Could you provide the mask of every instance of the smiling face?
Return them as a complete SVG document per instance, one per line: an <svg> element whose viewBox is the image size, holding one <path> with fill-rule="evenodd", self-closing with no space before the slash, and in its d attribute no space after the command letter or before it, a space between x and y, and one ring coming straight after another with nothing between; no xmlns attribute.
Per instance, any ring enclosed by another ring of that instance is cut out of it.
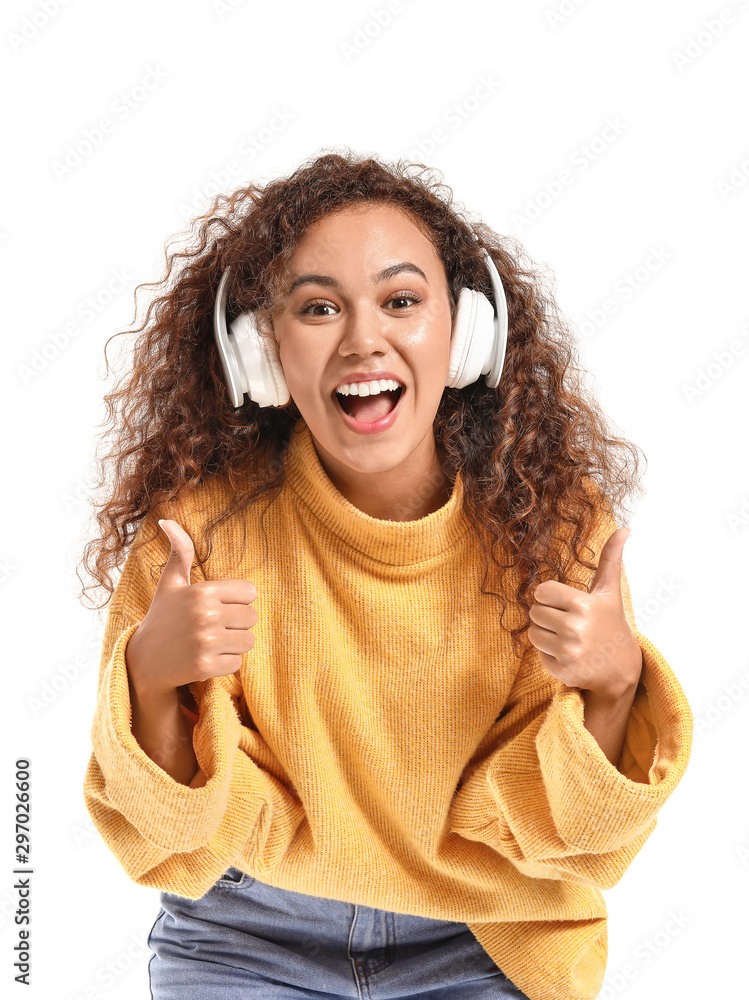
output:
<svg viewBox="0 0 749 1000"><path fill-rule="evenodd" d="M334 212L313 225L296 247L290 261L285 302L273 313L273 329L290 394L309 428L322 465L333 483L354 505L376 517L410 521L439 508L451 495L437 456L432 425L447 379L451 331L451 309L445 270L437 250L404 210L381 204L359 204ZM396 380L404 387L397 392L337 395L338 385L383 378Z"/></svg>

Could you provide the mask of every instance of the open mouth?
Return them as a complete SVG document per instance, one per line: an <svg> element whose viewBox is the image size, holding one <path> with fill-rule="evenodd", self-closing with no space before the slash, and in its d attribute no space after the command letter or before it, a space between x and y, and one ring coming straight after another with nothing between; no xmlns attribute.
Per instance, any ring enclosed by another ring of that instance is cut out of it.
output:
<svg viewBox="0 0 749 1000"><path fill-rule="evenodd" d="M382 390L377 394L366 396L346 395L333 391L338 404L344 412L355 420L366 423L372 423L382 419L392 412L404 391L404 387L399 387L394 390Z"/></svg>

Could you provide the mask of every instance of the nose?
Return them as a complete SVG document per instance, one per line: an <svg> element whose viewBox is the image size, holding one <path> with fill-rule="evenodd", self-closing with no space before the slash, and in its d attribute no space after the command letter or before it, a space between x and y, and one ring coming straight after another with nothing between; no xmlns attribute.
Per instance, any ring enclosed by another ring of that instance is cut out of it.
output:
<svg viewBox="0 0 749 1000"><path fill-rule="evenodd" d="M352 306L342 325L341 337L338 351L344 357L354 354L365 357L374 353L386 353L389 347L389 341L387 335L387 320L370 307L364 306L356 307Z"/></svg>

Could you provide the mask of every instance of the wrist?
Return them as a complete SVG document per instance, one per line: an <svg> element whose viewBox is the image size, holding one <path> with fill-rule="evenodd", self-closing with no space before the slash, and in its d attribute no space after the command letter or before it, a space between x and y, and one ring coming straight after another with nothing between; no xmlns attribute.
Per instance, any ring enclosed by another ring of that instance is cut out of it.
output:
<svg viewBox="0 0 749 1000"><path fill-rule="evenodd" d="M580 689L586 704L610 708L614 708L624 702L631 701L637 688L637 683L605 689Z"/></svg>
<svg viewBox="0 0 749 1000"><path fill-rule="evenodd" d="M131 636L125 649L125 662L131 696L131 700L142 704L169 707L179 700L178 688L162 688L155 684L153 678L153 672L141 667L138 644L138 629Z"/></svg>
<svg viewBox="0 0 749 1000"><path fill-rule="evenodd" d="M639 685L644 665L644 659L642 649L636 643L631 658L627 659L626 663L620 662L615 675L610 678L606 686L594 689L588 688L580 688L581 692L585 695L586 701L591 701L612 707L622 702L632 700Z"/></svg>
<svg viewBox="0 0 749 1000"><path fill-rule="evenodd" d="M142 713L143 711L156 712L160 715L171 710L180 708L180 702L177 690L168 691L158 690L148 687L136 687L130 683L131 705Z"/></svg>

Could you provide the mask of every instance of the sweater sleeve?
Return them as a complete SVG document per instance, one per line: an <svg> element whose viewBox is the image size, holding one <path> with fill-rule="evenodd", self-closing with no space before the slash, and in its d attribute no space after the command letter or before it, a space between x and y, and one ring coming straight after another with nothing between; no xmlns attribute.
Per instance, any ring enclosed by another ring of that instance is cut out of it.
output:
<svg viewBox="0 0 749 1000"><path fill-rule="evenodd" d="M304 815L300 800L283 784L283 775L259 734L243 725L234 700L241 694L241 682L234 674L188 685L200 710L191 735L197 759L206 780L203 786L191 787L176 781L146 754L132 735L132 717L125 652L129 640L148 610L156 585L151 568L166 561L169 543L157 527L158 536L129 554L112 599L105 629L91 739L93 748L84 778L84 801L95 826L130 878L137 883L197 899L207 891L241 853L260 873L271 870L290 844ZM136 534L136 540L143 538L152 520L150 514Z"/></svg>
<svg viewBox="0 0 749 1000"><path fill-rule="evenodd" d="M687 699L675 675L659 651L637 630L626 573L622 570L622 595L626 616L643 654L643 667L617 768L610 762L584 724L584 705L580 689L567 686L544 670L537 655L529 673L517 676L502 713L483 743L488 751L453 798L448 818L450 832L486 844L506 857L523 873L536 878L569 880L608 889L617 883L656 825L658 811L684 775L691 749L693 719ZM610 520L597 540L597 552L616 526Z"/></svg>

